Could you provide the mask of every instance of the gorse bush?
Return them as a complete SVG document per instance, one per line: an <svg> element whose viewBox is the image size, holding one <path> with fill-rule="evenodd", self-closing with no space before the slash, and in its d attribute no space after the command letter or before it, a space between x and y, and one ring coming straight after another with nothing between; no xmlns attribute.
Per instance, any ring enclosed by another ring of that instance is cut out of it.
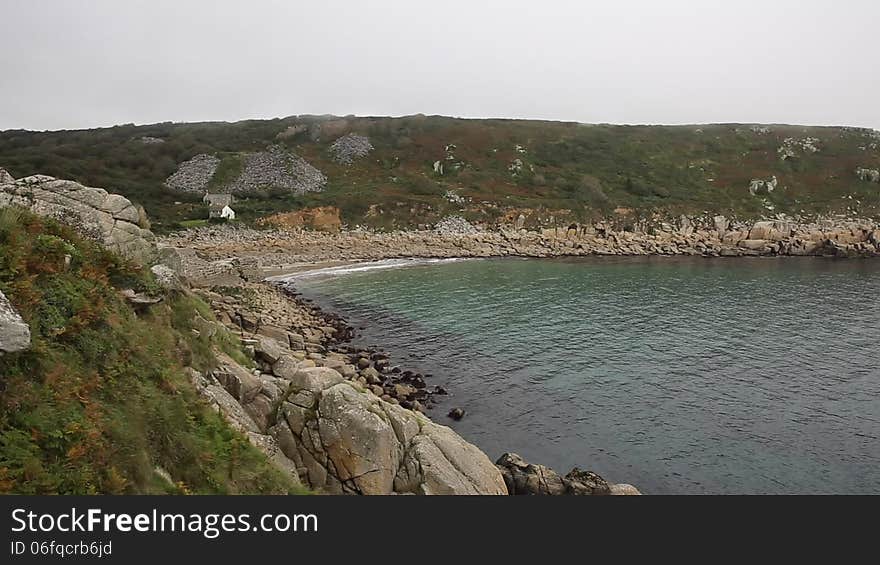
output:
<svg viewBox="0 0 880 565"><path fill-rule="evenodd" d="M63 494L117 493L293 493L293 483L197 397L184 368L188 363L205 370L214 364L212 351L216 346L245 360L234 340L222 331L212 340L192 332L196 315L211 320L211 308L187 293L167 293L166 300L139 317L118 293L129 287L153 293L162 292L150 275L90 242L81 240L70 229L19 211L0 210L0 287L32 328L32 347L24 352L0 356L0 493Z"/></svg>

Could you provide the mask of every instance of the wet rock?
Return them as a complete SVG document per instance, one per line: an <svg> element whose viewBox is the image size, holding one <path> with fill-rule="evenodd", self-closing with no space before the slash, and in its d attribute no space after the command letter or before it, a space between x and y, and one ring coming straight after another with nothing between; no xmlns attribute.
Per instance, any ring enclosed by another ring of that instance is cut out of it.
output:
<svg viewBox="0 0 880 565"><path fill-rule="evenodd" d="M518 455L514 453L505 453L495 462L502 474L509 494L514 495L561 495L566 493L566 487L561 477L554 471L546 466L527 463Z"/></svg>
<svg viewBox="0 0 880 565"><path fill-rule="evenodd" d="M574 468L563 478L553 470L543 465L529 463L515 453L505 453L498 460L496 464L500 470L507 486L509 494L516 495L597 495L620 494L638 494L638 490L630 485L621 485L615 491L612 485L595 473Z"/></svg>
<svg viewBox="0 0 880 565"><path fill-rule="evenodd" d="M452 419L458 421L462 420L466 413L464 409L458 408L453 408L448 412L447 416Z"/></svg>
<svg viewBox="0 0 880 565"><path fill-rule="evenodd" d="M610 486L607 481L595 473L574 468L564 478L566 494L577 495L606 495L611 493Z"/></svg>

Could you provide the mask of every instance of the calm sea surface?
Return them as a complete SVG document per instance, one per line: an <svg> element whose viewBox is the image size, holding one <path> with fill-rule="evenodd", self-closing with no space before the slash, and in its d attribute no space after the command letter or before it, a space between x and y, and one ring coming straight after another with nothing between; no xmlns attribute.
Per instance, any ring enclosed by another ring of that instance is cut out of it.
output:
<svg viewBox="0 0 880 565"><path fill-rule="evenodd" d="M354 326L363 326L358 343L382 345L400 366L433 374L428 385L441 384L453 393L429 415L452 427L494 459L507 450L565 473L574 465L593 470L612 481L632 483L648 493L880 493L880 261L773 258L720 260L653 258L598 258L563 260L489 259L338 272L295 279L299 291L344 315ZM457 405L468 411L464 421L452 422L444 414Z"/></svg>

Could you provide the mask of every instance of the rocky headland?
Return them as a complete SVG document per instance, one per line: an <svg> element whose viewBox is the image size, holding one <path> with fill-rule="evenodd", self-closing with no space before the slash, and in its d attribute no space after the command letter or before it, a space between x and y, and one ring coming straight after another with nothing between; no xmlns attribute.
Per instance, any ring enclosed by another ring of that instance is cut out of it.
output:
<svg viewBox="0 0 880 565"><path fill-rule="evenodd" d="M59 179L45 175L34 175L17 180L0 168L0 207L15 206L27 209L38 215L46 216L70 225L83 235L100 243L111 250L142 265L149 265L157 259L157 248L155 238L149 228L149 223L143 210L124 197L98 188L88 187L74 181Z"/></svg>

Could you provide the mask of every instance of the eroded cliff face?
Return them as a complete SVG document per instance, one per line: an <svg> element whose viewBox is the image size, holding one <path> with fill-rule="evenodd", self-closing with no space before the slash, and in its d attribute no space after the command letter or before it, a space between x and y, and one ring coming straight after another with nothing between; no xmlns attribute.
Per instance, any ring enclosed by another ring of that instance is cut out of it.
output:
<svg viewBox="0 0 880 565"><path fill-rule="evenodd" d="M36 214L49 217L70 225L83 235L100 243L112 251L143 265L151 263L157 256L155 236L149 230L142 227L143 221L141 212L125 197L110 193L100 188L87 187L74 181L57 179L46 175L35 175L16 180L4 170L0 172L0 207L15 205L28 209Z"/></svg>

